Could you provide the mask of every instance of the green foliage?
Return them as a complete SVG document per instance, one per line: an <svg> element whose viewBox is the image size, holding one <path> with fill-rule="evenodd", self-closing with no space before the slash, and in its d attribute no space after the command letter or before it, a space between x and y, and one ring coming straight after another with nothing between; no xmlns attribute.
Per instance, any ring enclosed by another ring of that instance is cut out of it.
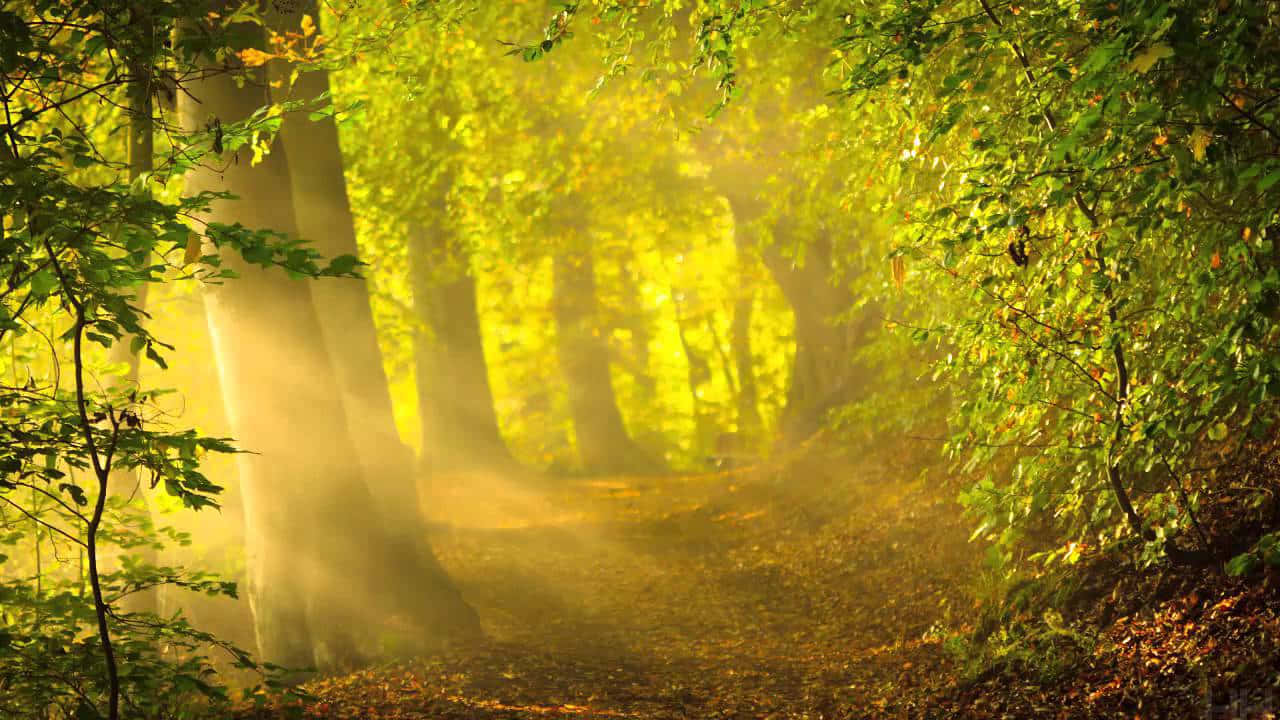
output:
<svg viewBox="0 0 1280 720"><path fill-rule="evenodd" d="M961 471L978 479L962 498L1007 562L1032 550L1040 560L1069 559L1080 547L1107 546L1133 532L1158 543L1192 529L1196 509L1213 489L1214 472L1198 461L1212 451L1227 463L1262 446L1273 432L1280 366L1274 353L1280 274L1276 259L1279 118L1272 93L1280 67L1265 50L1277 34L1266 2L1004 3L977 2L868 2L849 7L815 1L782 11L769 4L708 2L686 12L601 2L598 19L626 12L620 31L650 23L689 31L688 67L709 67L721 90L754 85L741 104L760 103L760 87L784 84L817 70L786 65L794 50L771 47L753 64L752 43L760 38L815 38L833 50L825 77L850 99L839 112L838 161L851 163L842 178L846 200L896 222L897 248L891 253L894 283L911 296L904 301L883 286L878 290L915 340L928 344L953 403L948 451ZM903 396L889 393L843 413L852 420ZM672 58L672 30L651 44Z"/></svg>
<svg viewBox="0 0 1280 720"><path fill-rule="evenodd" d="M1272 443L1280 384L1280 221L1280 62L1270 50L1279 38L1269 3L1166 0L1007 3L965 2L567 2L532 8L463 2L334 5L320 34L313 18L265 46L255 4L214 13L197 1L73 5L25 0L0 8L0 343L7 350L0 387L0 488L7 544L0 656L24 669L0 687L0 702L80 712L112 694L94 665L115 598L162 583L227 593L234 588L128 556L155 543L154 530L115 500L116 473L141 479L192 510L215 506L221 488L201 468L205 455L235 453L230 441L170 427L154 391L111 379L132 355L163 368L170 349L138 301L148 284L229 282L224 253L301 277L371 275L374 309L398 400L430 380L414 362L433 341L427 291L463 279L473 279L500 424L518 458L547 467L572 466L574 435L563 376L556 369L554 259L590 258L600 287L590 329L608 349L612 384L636 441L678 466L697 467L725 433L765 416L751 443L762 449L805 389L801 372L825 373L827 397L805 399L850 441L945 427L945 449L969 484L962 494L996 573L1010 575L1027 561L1071 567L1089 549L1127 546L1140 537L1144 563L1196 530L1196 512L1215 492L1215 470ZM286 111L340 122L363 257L320 258L307 244L269 229L193 222L225 193L182 194L180 175L240 147L266 153ZM166 103L210 63L228 72L278 59L334 69L335 95L262 108L241 123L219 121L187 134L136 101ZM125 698L222 698L200 648L214 641L176 620L114 614L122 667ZM1018 666L1087 642L1048 617L965 653ZM1234 576L1277 562L1274 533L1227 565ZM110 546L115 569L45 568L49 556L96 556ZM804 324L819 340L837 358L804 358ZM150 158L131 157L138 132L156 139ZM77 679L56 688L31 679L50 674ZM501 63L493 39L527 62ZM834 298L804 317L804 298ZM152 654L163 641L186 652Z"/></svg>
<svg viewBox="0 0 1280 720"><path fill-rule="evenodd" d="M1280 533L1268 533L1260 538L1251 550L1233 557L1226 565L1227 574L1238 577L1250 575L1263 567L1280 567Z"/></svg>
<svg viewBox="0 0 1280 720"><path fill-rule="evenodd" d="M952 318L937 328L949 353L944 370L965 388L950 448L969 470L992 469L965 499L1005 543L1044 531L1095 544L1117 536L1124 495L1133 495L1139 520L1172 535L1186 523L1207 477L1189 472L1198 451L1240 452L1272 427L1276 392L1271 301L1280 279L1272 257L1275 231L1266 178L1276 139L1261 91L1280 68L1257 63L1257 6L1235 2L1229 9L1155 1L1117 9L1101 3L1075 7L929 8L862 16L862 34L847 36L843 47L857 63L844 82L851 92L871 89L902 101L920 144L902 156L905 167L939 157L944 166L925 175L938 184L912 203L909 251L927 285L951 289Z"/></svg>
<svg viewBox="0 0 1280 720"><path fill-rule="evenodd" d="M266 108L242 123L213 123L203 132L185 136L152 109L150 98L141 107L127 100L139 91L164 103L209 56L229 58L249 47L244 28L255 16L247 11L210 18L201 2L74 4L35 0L0 8L0 248L0 378L0 539L10 550L0 574L0 707L6 717L190 717L230 701L208 654L221 647L234 667L264 671L241 651L175 618L125 609L130 597L164 584L208 594L235 595L234 585L198 573L152 565L136 553L160 546L152 524L124 499L144 483L160 488L191 510L215 506L222 488L200 470L205 455L236 452L229 441L170 426L154 392L117 377L120 358L145 357L162 369L171 346L151 333L139 299L148 284L189 281L220 282L233 276L220 268L222 253L237 253L247 261L302 276L351 275L353 258L336 258L328 265L308 246L267 229L195 223L190 219L226 194L180 195L180 174L237 147L259 143L279 126L278 113ZM149 158L132 146L144 134L162 139L166 146Z"/></svg>

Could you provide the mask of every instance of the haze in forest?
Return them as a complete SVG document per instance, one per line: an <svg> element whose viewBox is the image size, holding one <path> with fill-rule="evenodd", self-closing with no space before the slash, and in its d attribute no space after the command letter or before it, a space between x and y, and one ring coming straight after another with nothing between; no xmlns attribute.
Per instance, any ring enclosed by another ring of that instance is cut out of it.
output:
<svg viewBox="0 0 1280 720"><path fill-rule="evenodd" d="M0 717L22 718L531 717L1030 717L1053 706L1065 717L1187 717L1188 708L1270 713L1280 628L1275 348L1280 300L1277 28L1268 3L729 2L207 2L12 0L0 9Z"/></svg>

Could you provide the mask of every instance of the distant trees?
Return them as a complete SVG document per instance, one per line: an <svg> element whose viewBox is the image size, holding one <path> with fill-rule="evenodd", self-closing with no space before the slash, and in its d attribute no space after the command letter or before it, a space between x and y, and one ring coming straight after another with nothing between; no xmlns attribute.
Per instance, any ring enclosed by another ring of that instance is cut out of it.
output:
<svg viewBox="0 0 1280 720"><path fill-rule="evenodd" d="M936 345L932 375L946 379L955 395L947 450L963 470L981 475L964 499L1011 565L1025 533L1051 531L1057 542L1037 559L1077 558L1080 546L1111 546L1126 537L1141 540L1147 562L1184 555L1170 537L1182 533L1209 555L1211 540L1197 521L1198 506L1218 493L1213 467L1273 450L1267 440L1275 426L1274 310L1280 281L1273 268L1280 112L1275 101L1277 32L1268 2L1106 2L1029 6L992 3L745 4L711 0L693 11L690 62L716 81L712 113L760 103L752 92L818 82L819 73L849 103L803 109L787 104L768 109L827 131L811 137L810 175L821 175L821 166L843 169L842 183L819 212L792 213L789 219L809 226L855 204L893 240L878 249L884 280L857 284L905 320L885 322L902 336ZM657 35L649 49L666 60L682 55L670 43L687 21L670 7L627 6L599 16L620 45ZM805 331L796 377L819 379L845 340ZM541 44L523 49L529 60L556 52L585 25L577 5L555 14ZM827 252L822 232L800 241L795 267ZM672 82L674 62L648 68L649 78ZM798 64L811 40L826 56ZM793 399L813 396L804 383L792 383ZM777 185L755 194L780 198L785 190ZM798 326L813 327L799 301ZM776 50L784 40L798 40L789 52ZM833 308L839 298L809 298Z"/></svg>
<svg viewBox="0 0 1280 720"><path fill-rule="evenodd" d="M467 254L461 249L445 204L446 188L441 188L441 209L433 214L428 224L410 226L408 244L413 305L418 325L413 337L423 464L426 472L462 471L481 468L504 472L517 472L517 463L506 446L498 424L478 313L476 284Z"/></svg>
<svg viewBox="0 0 1280 720"><path fill-rule="evenodd" d="M623 422L610 375L610 357L602 330L593 263L589 250L558 253L554 260L554 279L553 312L556 322L558 360L567 384L577 449L583 468L596 473L622 473L653 470L661 466L631 439ZM576 236L571 241L582 242L582 236Z"/></svg>

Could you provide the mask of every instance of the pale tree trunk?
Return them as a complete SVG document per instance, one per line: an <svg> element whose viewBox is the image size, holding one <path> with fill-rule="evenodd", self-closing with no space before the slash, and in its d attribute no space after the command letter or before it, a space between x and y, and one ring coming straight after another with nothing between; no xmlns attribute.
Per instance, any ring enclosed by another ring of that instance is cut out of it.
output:
<svg viewBox="0 0 1280 720"><path fill-rule="evenodd" d="M430 227L411 226L409 244L414 310L420 325L414 339L419 413L422 424L423 462L433 471L457 471L470 469L517 470L517 464L505 443L499 429L485 355L477 305L476 284L463 254L452 247L446 221L439 220Z"/></svg>
<svg viewBox="0 0 1280 720"><path fill-rule="evenodd" d="M618 405L611 379L607 341L601 322L592 260L588 251L572 255L562 252L555 256L553 263L553 315L556 322L559 363L568 386L569 400L580 461L585 471L600 473L648 472L660 470L661 465L634 442L627 433Z"/></svg>
<svg viewBox="0 0 1280 720"><path fill-rule="evenodd" d="M694 448L709 448L718 432L713 414L699 396L699 389L713 378L711 366L706 357L691 344L686 333L686 328L697 323L686 317L680 291L673 287L670 289L675 315L677 335L686 359L688 387L695 426Z"/></svg>
<svg viewBox="0 0 1280 720"><path fill-rule="evenodd" d="M371 309L366 280L345 277L315 284L311 292L350 426L350 434L367 480L371 483L384 517L397 531L409 536L421 536L423 529L411 451L402 442L395 423L391 395ZM312 121L305 110L285 115L280 136L289 157L289 174L299 235L327 258L343 255L359 256L345 180L337 127L331 116ZM311 102L330 91L327 70L313 70L300 74L290 93L286 86L294 66L278 60L267 64L274 100L294 99ZM295 14L271 14L271 25L279 31L298 31L302 14L316 15L313 2L301 2Z"/></svg>
<svg viewBox="0 0 1280 720"><path fill-rule="evenodd" d="M367 284L363 279L336 279L311 284L311 295L344 410L350 438L382 528L377 550L380 560L371 559L377 579L369 591L381 597L386 606L434 638L476 635L479 631L478 619L440 566L427 539L426 523L418 496L413 452L403 444L396 428L390 390L371 309ZM337 126L331 116L312 121L304 111L285 116L280 138L289 158L289 177L299 234L325 256L359 255L346 184ZM331 90L327 71L313 70L300 74L292 90L292 98L313 101ZM303 13L318 21L314 1L301 2L293 13L271 15L272 25L281 31L298 31ZM266 71L276 93L284 93L291 68L274 60Z"/></svg>
<svg viewBox="0 0 1280 720"><path fill-rule="evenodd" d="M639 395L648 401L655 399L657 392L656 380L651 369L651 351L652 333L647 312L644 308L640 285L637 281L636 263L633 258L621 261L619 270L622 298L632 303L632 311L626 315L621 326L630 332L629 354L623 361L622 366L632 377L639 391Z"/></svg>
<svg viewBox="0 0 1280 720"><path fill-rule="evenodd" d="M328 356L309 283L292 280L281 271L250 265L224 248L223 261L241 277L212 287L206 296L206 306L229 422L239 444L255 453L240 456L240 477L245 514L248 590L260 652L266 660L292 666L339 667L357 658L356 638L371 634L358 623L382 612L413 612L416 619L429 619L432 630L475 624L474 615L434 566L400 549L376 507L352 443L335 373ZM203 220L296 233L286 149L278 142L257 166L243 147L237 157L207 159L206 165L187 176L187 192L228 191L243 199L217 201ZM184 130L200 130L214 117L225 123L242 120L267 102L264 72L249 71L241 88L229 74L214 72L188 85L179 105ZM419 595L416 609L410 603L415 590Z"/></svg>
<svg viewBox="0 0 1280 720"><path fill-rule="evenodd" d="M311 304L310 287L276 271L248 265L229 251L222 251L223 262L242 277L211 288L204 299L229 423L240 445L256 454L240 456L239 472L246 527L247 584L259 653L267 661L294 667L311 666L317 659L313 646L325 632L339 631L345 624L317 618L312 600L332 593L323 578L324 551L314 541L328 523L331 537L341 523L323 521L323 498L334 485L354 486L362 482L346 432L342 408L332 392L332 371L320 349L320 328ZM245 199L217 202L203 220L296 232L284 150L277 145L257 167L243 148L235 157L208 158L205 163L225 163L225 168L202 168L187 175L186 192L229 191ZM263 75L251 72L245 87L240 89L225 73L189 84L178 103L184 130L197 131L214 118L226 123L242 119L267 102ZM342 636L336 644L349 645L353 640Z"/></svg>

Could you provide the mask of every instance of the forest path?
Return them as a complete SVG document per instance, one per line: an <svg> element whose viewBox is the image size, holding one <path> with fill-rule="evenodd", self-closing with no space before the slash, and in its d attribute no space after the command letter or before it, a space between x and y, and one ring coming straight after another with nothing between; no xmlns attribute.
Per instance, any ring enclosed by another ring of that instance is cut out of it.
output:
<svg viewBox="0 0 1280 720"><path fill-rule="evenodd" d="M522 483L476 477L430 493L431 514L440 521L432 540L442 561L481 616L488 640L430 660L338 678L316 684L318 714L325 717L447 718L574 717L671 718L753 717L796 718L866 717L879 715L901 688L936 679L946 662L937 640L924 639L929 628L964 602L963 589L975 572L966 533L951 494L919 481L907 481L892 467L802 462L782 471L751 470L692 476L543 479Z"/></svg>

